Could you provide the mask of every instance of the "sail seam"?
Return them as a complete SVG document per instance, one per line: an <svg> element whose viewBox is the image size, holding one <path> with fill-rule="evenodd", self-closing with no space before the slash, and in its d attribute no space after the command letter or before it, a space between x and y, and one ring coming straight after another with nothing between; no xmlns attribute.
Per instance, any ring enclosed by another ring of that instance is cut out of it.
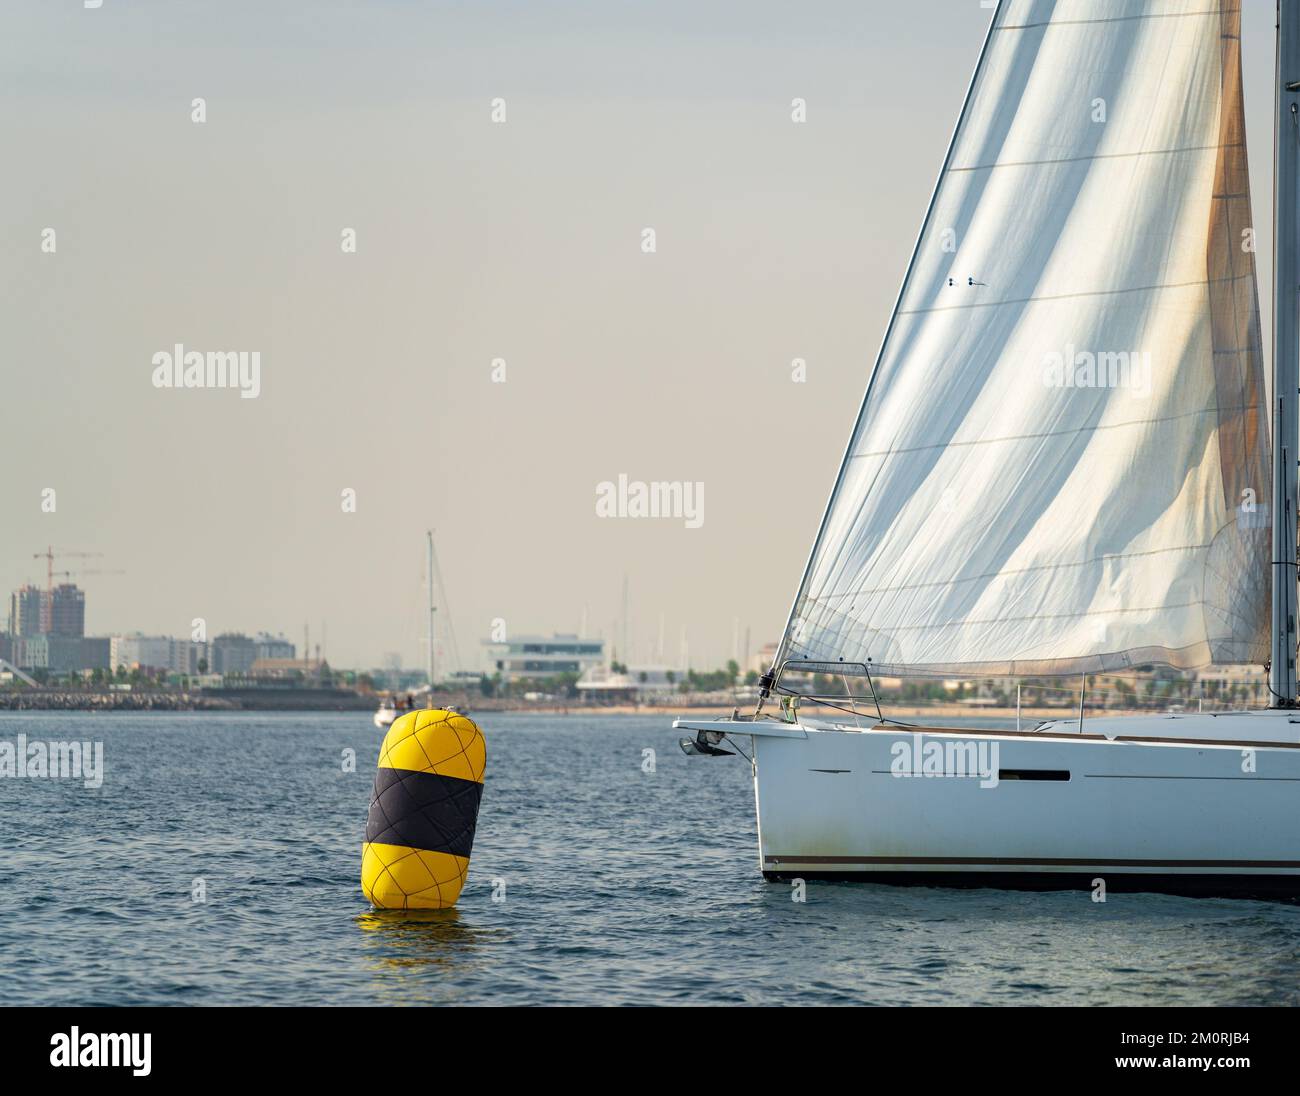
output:
<svg viewBox="0 0 1300 1096"><path fill-rule="evenodd" d="M1230 7L1187 12L1147 13L1136 15L1118 16L1094 19L1064 20L1051 20L1022 24L1006 24L994 27L994 31L1043 29L1049 27L1098 25L1159 19L1172 19L1220 16L1239 12L1239 7Z"/></svg>
<svg viewBox="0 0 1300 1096"><path fill-rule="evenodd" d="M1045 166L1147 156L1160 156L1196 152L1221 151L1226 148L1241 148L1241 143L1186 146L1163 149L1141 150L1111 153L1104 153L1052 159L1013 161L1002 161L986 164L948 168L948 174L975 172L1007 167Z"/></svg>
<svg viewBox="0 0 1300 1096"><path fill-rule="evenodd" d="M1165 290L1207 287L1215 284L1228 283L1248 277L1246 272L1217 279L1201 279L1185 282L1157 284L1114 289L1035 296L955 305L937 305L931 307L899 310L899 315L921 315L949 311L969 310L981 308L994 308L1003 306L1072 300Z"/></svg>
<svg viewBox="0 0 1300 1096"><path fill-rule="evenodd" d="M1041 614L974 619L967 618L930 624L870 626L871 631L889 635L902 632L923 632L958 627L1008 624L1030 621L1087 619L1091 617L1106 618L1135 613L1156 613L1170 610L1198 608L1206 605L1203 600L1179 604L1103 610L1098 612L1082 611L1075 613ZM828 606L831 612L839 612Z"/></svg>
<svg viewBox="0 0 1300 1096"><path fill-rule="evenodd" d="M1190 544L1125 553L1111 553L1083 560L1038 565L1031 567L1000 570L973 575L946 578L941 581L859 589L853 592L804 599L811 603L822 603L833 612L839 612L829 605L831 598L851 599L865 595L925 589L938 586L947 587L958 583L980 581L985 579L1085 567L1121 560L1134 559L1178 552L1193 552L1207 549L1211 544ZM1202 604L1203 599L1193 604Z"/></svg>
<svg viewBox="0 0 1300 1096"><path fill-rule="evenodd" d="M1258 409L1253 405L1223 408L1216 406L1174 415L1104 424L1089 425L1065 430L965 440L947 440L927 445L885 450L879 450L853 454L851 459L856 460L870 458L889 457L941 449L997 444L1006 442L1033 441L1138 426L1163 424L1206 415L1218 415L1224 412L1241 412Z"/></svg>

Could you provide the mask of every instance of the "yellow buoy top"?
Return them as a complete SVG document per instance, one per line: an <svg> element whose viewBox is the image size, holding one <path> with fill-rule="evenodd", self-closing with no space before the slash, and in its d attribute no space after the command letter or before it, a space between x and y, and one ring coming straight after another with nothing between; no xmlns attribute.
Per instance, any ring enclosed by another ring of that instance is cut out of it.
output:
<svg viewBox="0 0 1300 1096"><path fill-rule="evenodd" d="M378 767L433 773L482 783L486 763L486 749L484 737L478 727L462 714L438 709L413 711L394 721L386 735L381 748Z"/></svg>

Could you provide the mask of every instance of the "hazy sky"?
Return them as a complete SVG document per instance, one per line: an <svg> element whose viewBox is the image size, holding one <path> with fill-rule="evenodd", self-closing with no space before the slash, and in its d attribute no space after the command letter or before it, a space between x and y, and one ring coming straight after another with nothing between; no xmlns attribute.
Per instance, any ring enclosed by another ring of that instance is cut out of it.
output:
<svg viewBox="0 0 1300 1096"><path fill-rule="evenodd" d="M390 3L110 0L89 11L78 0L7 0L0 15L0 131L6 155L0 212L5 473L0 479L0 591L44 578L43 546L104 554L58 564L126 571L86 578L88 630L187 634L195 616L219 630L327 631L334 665L374 665L389 651L420 664L425 528L434 527L463 662L474 666L493 617L514 633L560 630L616 634L628 575L633 660L652 659L662 613L670 662L685 630L696 667L729 658L735 619L758 647L782 628L991 14L976 0L817 2ZM1244 57L1261 274L1269 273L1273 0L1246 0ZM188 349L261 351L262 393L154 388L152 356L180 342ZM596 485L619 477L704 482L704 524L597 517ZM791 383L791 358L807 360L807 384ZM791 124L792 98L807 100L807 124ZM641 251L643 228L656 229L657 253ZM356 254L341 251L343 229L357 230ZM53 487L58 510L42 513L41 490ZM44 228L56 229L57 252L41 252ZM492 383L494 358L506 359L506 383ZM506 124L491 121L496 97L506 100ZM202 97L208 120L192 122L192 100Z"/></svg>

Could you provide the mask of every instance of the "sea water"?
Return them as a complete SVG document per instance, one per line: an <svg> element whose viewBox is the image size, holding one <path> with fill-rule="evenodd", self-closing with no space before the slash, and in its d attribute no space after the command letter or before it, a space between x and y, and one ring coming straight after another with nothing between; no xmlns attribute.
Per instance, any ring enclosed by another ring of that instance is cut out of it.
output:
<svg viewBox="0 0 1300 1096"><path fill-rule="evenodd" d="M368 714L61 713L0 713L0 740L103 742L103 774L99 786L66 777L0 779L0 1004L868 1004L1300 1004L1300 907L1281 903L1118 894L1094 904L1090 892L1030 893L809 883L799 903L796 887L764 881L758 870L751 773L743 757L686 758L666 716L475 714L489 743L487 776L468 882L456 909L417 915L371 912L359 889L359 862L380 737Z"/></svg>

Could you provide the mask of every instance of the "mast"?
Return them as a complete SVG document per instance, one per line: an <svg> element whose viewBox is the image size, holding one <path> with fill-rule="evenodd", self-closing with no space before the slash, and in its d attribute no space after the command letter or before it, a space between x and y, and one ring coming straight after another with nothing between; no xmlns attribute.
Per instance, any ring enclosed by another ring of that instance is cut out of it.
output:
<svg viewBox="0 0 1300 1096"><path fill-rule="evenodd" d="M429 575L429 693L433 694L433 615L435 611L433 605L433 528L425 535L429 542L429 549L426 555L426 562Z"/></svg>
<svg viewBox="0 0 1300 1096"><path fill-rule="evenodd" d="M1297 268L1300 165L1300 0L1278 0L1277 15L1274 223L1274 362L1273 385L1274 415L1273 448L1273 562L1270 687L1273 707L1293 707L1297 695L1296 658L1297 529L1296 448L1300 435L1300 348L1297 312L1300 278Z"/></svg>

